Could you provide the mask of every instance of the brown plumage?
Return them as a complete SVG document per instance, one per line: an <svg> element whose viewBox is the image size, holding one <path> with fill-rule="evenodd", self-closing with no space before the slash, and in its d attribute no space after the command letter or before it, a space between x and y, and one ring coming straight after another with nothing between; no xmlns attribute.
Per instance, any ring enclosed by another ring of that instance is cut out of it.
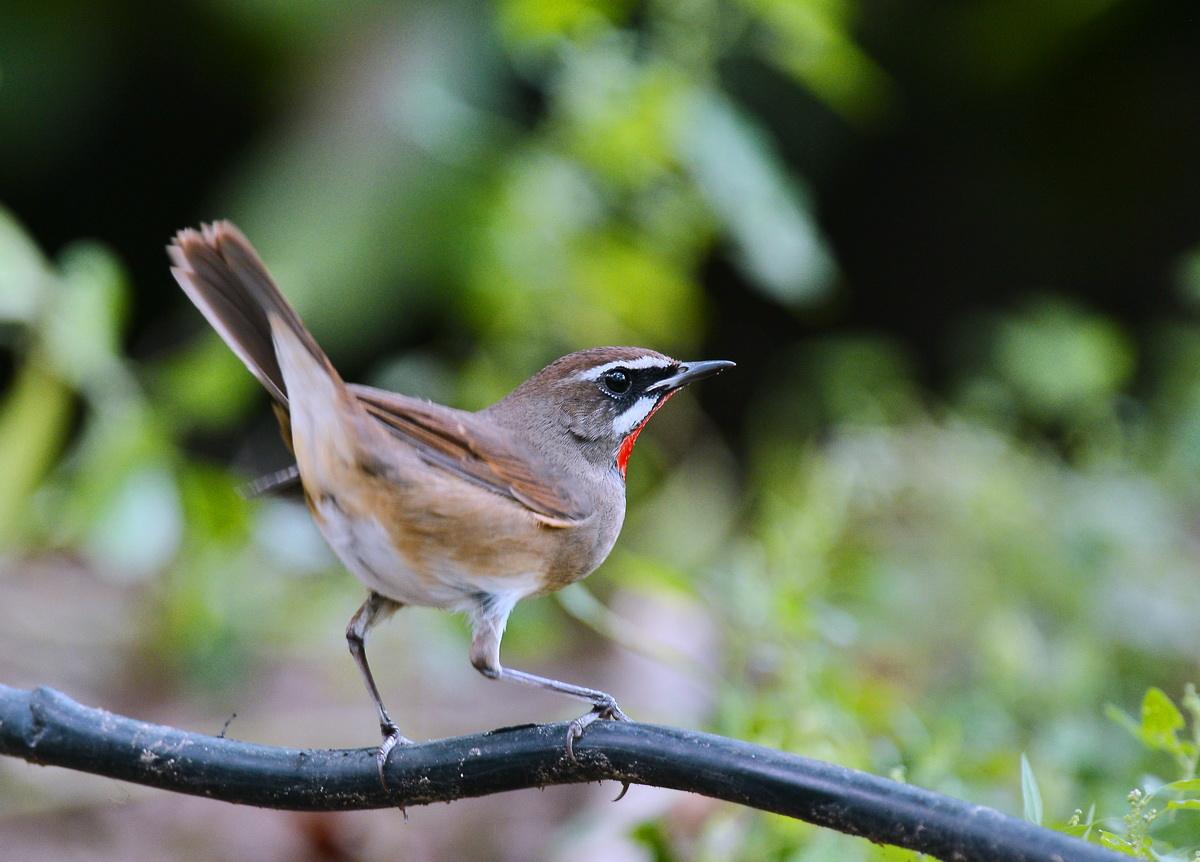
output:
<svg viewBox="0 0 1200 862"><path fill-rule="evenodd" d="M249 241L229 221L181 231L168 248L174 277L211 324L273 397L281 428L294 453L305 495L318 527L339 558L371 592L351 621L346 637L375 703L385 741L380 750L380 771L392 746L403 741L380 699L365 657L365 636L372 625L406 603L466 612L474 630L470 661L485 675L540 686L590 701L594 709L573 724L569 745L595 717L623 717L610 695L503 667L498 655L508 613L520 598L557 589L589 574L605 559L616 539L624 517L624 459L645 422L679 387L733 365L727 362L683 363L642 347L606 347L580 351L554 361L490 408L472 413L365 386L346 384L277 288Z"/></svg>

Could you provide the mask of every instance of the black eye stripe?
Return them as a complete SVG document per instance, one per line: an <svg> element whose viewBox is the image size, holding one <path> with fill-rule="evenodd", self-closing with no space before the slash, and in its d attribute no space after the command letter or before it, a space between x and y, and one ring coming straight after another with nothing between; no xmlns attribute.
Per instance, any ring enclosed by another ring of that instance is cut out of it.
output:
<svg viewBox="0 0 1200 862"><path fill-rule="evenodd" d="M643 368L623 365L614 365L606 369L593 379L601 393L617 401L624 402L643 393L656 383L670 376L678 370L680 365L676 364L663 366L656 365Z"/></svg>

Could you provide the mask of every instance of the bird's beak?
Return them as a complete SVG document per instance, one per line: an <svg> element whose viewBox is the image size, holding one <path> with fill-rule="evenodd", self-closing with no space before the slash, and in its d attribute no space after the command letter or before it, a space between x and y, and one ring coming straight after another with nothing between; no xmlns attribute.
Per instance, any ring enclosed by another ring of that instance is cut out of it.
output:
<svg viewBox="0 0 1200 862"><path fill-rule="evenodd" d="M728 368L735 367L735 363L727 360L702 361L684 362L677 366L674 374L647 387L646 392L653 392L662 390L673 391L693 382L716 375Z"/></svg>

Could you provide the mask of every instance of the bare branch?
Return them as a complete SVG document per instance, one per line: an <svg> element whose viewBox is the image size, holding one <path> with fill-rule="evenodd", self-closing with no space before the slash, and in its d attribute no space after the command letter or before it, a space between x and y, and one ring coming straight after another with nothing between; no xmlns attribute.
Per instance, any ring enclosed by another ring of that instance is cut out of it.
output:
<svg viewBox="0 0 1200 862"><path fill-rule="evenodd" d="M0 685L0 753L165 789L234 803L293 810L330 811L416 805L548 785L610 780L685 790L797 818L877 842L899 845L944 859L989 862L1118 862L1125 857L983 807L853 770L717 736L639 723L597 722L576 745L577 763L564 756L567 724L512 727L473 736L432 741L396 750L389 762L388 781L394 792L386 794L378 782L373 749L305 750L268 747L146 723L81 705L49 687L26 691Z"/></svg>

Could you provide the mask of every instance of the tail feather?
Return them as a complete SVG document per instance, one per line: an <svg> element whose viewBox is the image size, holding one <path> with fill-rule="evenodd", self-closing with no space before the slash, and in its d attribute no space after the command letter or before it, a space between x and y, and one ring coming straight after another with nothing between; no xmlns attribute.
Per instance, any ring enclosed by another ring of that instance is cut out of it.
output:
<svg viewBox="0 0 1200 862"><path fill-rule="evenodd" d="M221 221L195 229L180 230L167 250L173 264L172 273L192 301L247 367L281 405L288 406L287 388L277 356L271 329L271 319L286 327L314 359L340 381L327 358L278 289L255 250L238 228L228 221Z"/></svg>

